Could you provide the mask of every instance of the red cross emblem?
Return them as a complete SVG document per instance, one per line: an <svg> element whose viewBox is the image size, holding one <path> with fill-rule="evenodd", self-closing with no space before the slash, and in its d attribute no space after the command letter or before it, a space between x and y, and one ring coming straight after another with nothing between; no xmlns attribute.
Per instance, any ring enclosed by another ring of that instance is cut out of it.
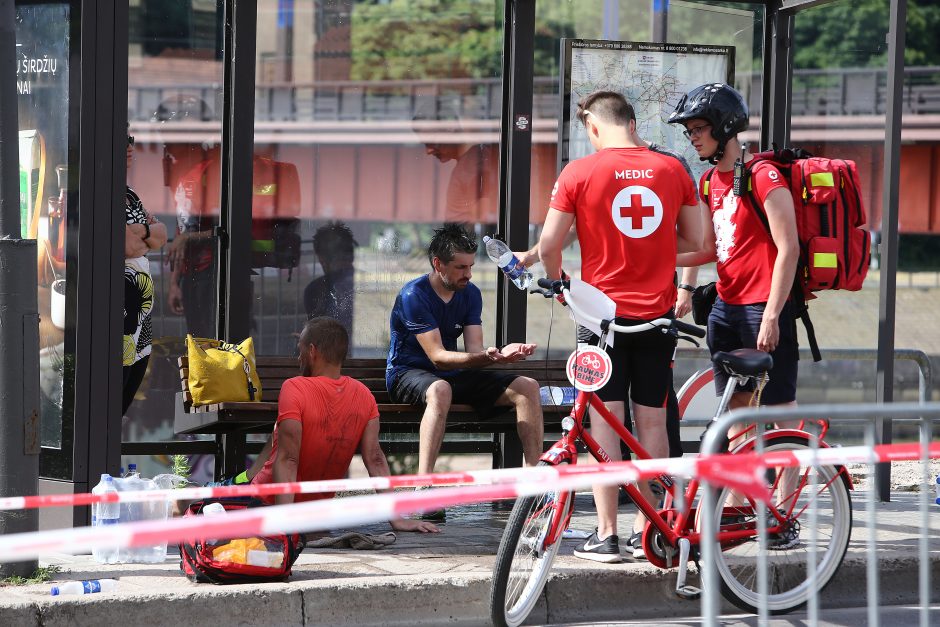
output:
<svg viewBox="0 0 940 627"><path fill-rule="evenodd" d="M630 218L630 228L634 230L639 230L643 228L643 218L648 217L654 217L655 213L655 207L643 204L642 195L637 193L630 195L631 203L629 206L621 206L618 208L620 212L620 217L624 219Z"/></svg>

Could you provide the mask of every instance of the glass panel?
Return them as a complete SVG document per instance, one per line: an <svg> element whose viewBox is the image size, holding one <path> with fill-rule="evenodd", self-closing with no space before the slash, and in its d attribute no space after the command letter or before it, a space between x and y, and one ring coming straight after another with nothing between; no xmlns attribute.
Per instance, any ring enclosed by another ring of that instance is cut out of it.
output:
<svg viewBox="0 0 940 627"><path fill-rule="evenodd" d="M69 61L73 43L71 28L72 9L69 2L16 3L16 79L18 98L21 237L38 240L38 306L40 317L40 380L41 442L43 447L56 451L43 456L43 476L70 478L73 422L74 346L74 317L75 235L77 227L74 186L77 176L69 177L70 165L74 165L74 132L70 106L71 87Z"/></svg>
<svg viewBox="0 0 940 627"><path fill-rule="evenodd" d="M802 147L817 156L855 160L861 184L861 199L869 215L868 226L873 242L879 241L882 213L886 98L887 94L886 36L889 28L889 0L869 2L863 12L852 1L842 0L800 12L796 17L794 33L794 74L792 88L791 145ZM919 348L933 352L916 307L903 307L904 301L923 302L925 286L936 286L939 271L936 218L940 207L932 181L936 174L933 137L921 121L927 110L920 108L939 83L935 67L909 67L905 68L902 110L905 142L901 148L900 256L897 289L896 348ZM871 267L861 292L828 291L808 304L820 347L877 349L880 292L877 248L873 249ZM819 368L801 367L800 400L810 402L839 400L873 401L876 387L874 357L869 361L836 361L826 367L825 382L819 375ZM916 399L917 376L906 362L896 362L895 398ZM913 59L923 51L934 54L933 35L908 34L908 53ZM932 262L922 266L904 254L924 251ZM911 24L919 23L923 13L912 7ZM839 441L845 434L833 433Z"/></svg>
<svg viewBox="0 0 940 627"><path fill-rule="evenodd" d="M222 79L222 6L213 0L135 0L130 1L128 120L134 148L128 169L128 186L135 191L147 213L165 227L170 242L159 248L152 239L144 258L130 258L125 263L125 278L128 283L125 310L131 315L125 319L125 368L141 368L135 359L148 360L145 373L124 421L123 441L152 441L174 439L173 418L180 382L177 358L185 351L184 336L216 337L218 250L213 228L219 224ZM143 474L150 477L166 459L135 460ZM206 471L193 476L198 482L211 479L212 460L209 456ZM148 333L146 319L148 305L152 327L152 350L147 358ZM128 210L128 223L145 220L142 214ZM145 286L148 274L152 281L152 303L148 303ZM133 240L132 223L128 228L128 240ZM144 320L140 334L135 322ZM194 461L194 469L203 467Z"/></svg>
<svg viewBox="0 0 940 627"><path fill-rule="evenodd" d="M559 51L561 38L654 42L654 32L661 32L664 17L658 14L659 24L655 24L649 0L584 0L574 4L565 0L539 0L536 9L535 117L534 124L530 215L530 244L536 243L549 203L549 196L558 171L558 125L562 119ZM712 3L672 0L665 18L665 43L734 47L734 85L755 107L760 96L762 41L764 8L758 3L734 3L732 7L715 7ZM671 65L688 62L672 54L652 51L649 58L636 61L637 67L596 68L598 72L589 76L590 91L608 87L629 94L637 110L639 132L643 139L685 152L688 144L680 129L665 124L665 119L685 92L700 84L685 77L681 68L677 70ZM552 358L564 358L576 343L573 325L567 315L549 315L547 303L539 299L528 302L528 340L548 348ZM580 276L580 248L577 242L563 252L563 266L573 276ZM752 110L752 126L743 139L754 142L759 136L759 123ZM698 176L707 166L690 153L689 164ZM714 280L714 266L700 270L700 283ZM538 277L544 274L541 265L535 265L532 272Z"/></svg>
<svg viewBox="0 0 940 627"><path fill-rule="evenodd" d="M396 295L405 282L429 271L425 250L433 229L445 220L466 222L479 235L494 232L497 219L498 139L501 80L502 2L467 0L418 4L401 0L379 3L340 1L290 2L263 0L258 3L257 67L252 264L254 334L258 353L290 355L295 353L295 335L309 316L328 315L337 318L351 331L351 357L382 357L388 352L388 319ZM483 292L485 342L494 342L496 269L486 260L481 250L472 280Z"/></svg>

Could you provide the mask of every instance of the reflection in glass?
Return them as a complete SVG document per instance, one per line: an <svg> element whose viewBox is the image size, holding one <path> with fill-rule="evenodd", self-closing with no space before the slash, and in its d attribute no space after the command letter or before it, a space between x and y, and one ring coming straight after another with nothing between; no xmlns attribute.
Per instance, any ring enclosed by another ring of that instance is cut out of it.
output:
<svg viewBox="0 0 940 627"><path fill-rule="evenodd" d="M70 3L52 3L16 6L16 82L18 98L20 211L22 238L37 239L38 305L40 317L40 388L41 442L43 446L58 449L70 446L74 349L71 331L74 316L66 310L66 292L71 288L67 274L68 215L71 211L68 169L69 149L69 97ZM66 463L62 472L70 472L70 463Z"/></svg>
<svg viewBox="0 0 940 627"><path fill-rule="evenodd" d="M259 354L295 354L297 333L309 315L331 312L351 328L350 357L385 357L389 344L388 320L396 294L406 281L428 271L425 251L433 229L448 220L465 222L478 234L494 231L498 216L498 153L501 89L502 6L498 1L456 0L419 4L397 0L388 3L334 2L284 2L258 1L257 37L255 155L293 167L299 176L299 206L291 196L266 207L253 202L253 252L274 243L262 244L270 209L299 222L299 261L293 268L253 262L253 334ZM492 344L494 335L496 267L478 262L472 279L483 291L485 329ZM321 252L323 228L338 230L336 220L343 224L342 255Z"/></svg>
<svg viewBox="0 0 940 627"><path fill-rule="evenodd" d="M133 165L128 169L128 185L136 192L147 211L168 228L169 241L161 250L147 254L153 285L152 321L153 341L149 363L143 380L124 419L123 442L174 440L173 417L180 376L176 359L183 353L186 333L215 338L218 313L217 308L218 244L214 229L219 225L221 181L221 110L222 58L221 41L222 9L219 3L196 0L141 0L130 5L128 119L130 124L128 133L134 137ZM132 459L147 477L164 470L167 460L163 456ZM194 480L208 480L212 474L213 457L194 461Z"/></svg>

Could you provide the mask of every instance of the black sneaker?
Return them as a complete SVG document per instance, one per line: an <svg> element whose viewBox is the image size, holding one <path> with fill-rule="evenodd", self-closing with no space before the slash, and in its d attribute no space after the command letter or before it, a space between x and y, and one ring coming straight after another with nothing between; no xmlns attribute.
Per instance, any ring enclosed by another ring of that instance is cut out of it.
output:
<svg viewBox="0 0 940 627"><path fill-rule="evenodd" d="M642 547L642 534L638 532L632 534L628 543L631 548L634 559L639 560L646 560L645 552Z"/></svg>
<svg viewBox="0 0 940 627"><path fill-rule="evenodd" d="M615 535L611 535L601 541L597 535L597 529L588 537L584 544L574 550L574 555L580 558L603 563L618 563L622 561L619 546L619 538Z"/></svg>

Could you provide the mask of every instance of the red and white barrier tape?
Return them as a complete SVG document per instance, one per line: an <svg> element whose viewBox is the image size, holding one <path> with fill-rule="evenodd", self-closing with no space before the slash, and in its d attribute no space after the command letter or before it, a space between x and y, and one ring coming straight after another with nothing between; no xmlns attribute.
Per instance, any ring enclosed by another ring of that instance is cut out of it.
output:
<svg viewBox="0 0 940 627"><path fill-rule="evenodd" d="M870 463L921 459L922 453L920 444L892 444L869 448L864 446L730 455L621 462L600 465L544 467L401 477L396 479L413 482L405 485L423 485L442 477L486 476L489 483L416 492L399 492L250 509L218 517L189 517L167 520L6 535L0 538L0 562L34 559L49 553L86 553L97 547L137 547L209 537L234 537L329 530L373 523L437 508L533 495L551 491L563 492L588 488L593 484L614 485L655 478L665 473L677 477L703 479L715 485L728 485L765 501L769 495L763 481L764 469L773 466L791 466L812 463L827 465L853 462ZM329 488L307 487L308 493L346 489L357 482L375 480L348 480L337 482L307 482ZM266 486L235 486L223 488L197 488L193 490L227 490L226 496L251 494L250 490ZM304 483L282 484L274 494L295 492ZM928 457L940 458L939 442L929 444ZM173 499L179 498L183 490L141 492L136 494L171 493ZM385 478L381 488L393 487L393 478Z"/></svg>

